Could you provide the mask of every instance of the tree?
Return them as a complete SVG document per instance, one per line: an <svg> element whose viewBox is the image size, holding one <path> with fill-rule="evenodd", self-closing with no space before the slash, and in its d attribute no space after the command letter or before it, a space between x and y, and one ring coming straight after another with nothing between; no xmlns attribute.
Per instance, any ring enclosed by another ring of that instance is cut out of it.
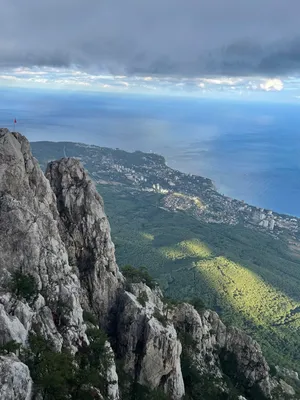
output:
<svg viewBox="0 0 300 400"><path fill-rule="evenodd" d="M2 354L6 355L12 353L17 353L20 349L21 344L16 342L15 340L12 340L8 342L1 346L0 347L0 354Z"/></svg>
<svg viewBox="0 0 300 400"><path fill-rule="evenodd" d="M198 312L200 312L206 309L204 302L203 303L202 299L196 297L196 298L191 299L189 302Z"/></svg>
<svg viewBox="0 0 300 400"><path fill-rule="evenodd" d="M95 326L98 326L99 324L99 323L95 315L89 311L84 310L83 313L83 319L84 321L89 323Z"/></svg>
<svg viewBox="0 0 300 400"><path fill-rule="evenodd" d="M144 267L139 268L135 268L129 265L127 265L122 268L122 272L125 277L128 281L130 283L138 283L142 282L144 283L152 289L154 289L157 285L157 284L148 272L146 268Z"/></svg>
<svg viewBox="0 0 300 400"><path fill-rule="evenodd" d="M70 390L70 385L74 378L76 372L76 368L73 357L69 352L65 351L61 352L61 353L53 351L51 344L39 335L29 334L29 348L22 351L21 360L27 364L30 370L31 376L34 382L35 386L42 395L44 400L62 400L66 399Z"/></svg>
<svg viewBox="0 0 300 400"><path fill-rule="evenodd" d="M22 272L18 270L13 272L9 287L12 293L19 299L23 299L30 303L34 302L38 296L39 292L37 283L35 277L30 274L26 273L22 273Z"/></svg>

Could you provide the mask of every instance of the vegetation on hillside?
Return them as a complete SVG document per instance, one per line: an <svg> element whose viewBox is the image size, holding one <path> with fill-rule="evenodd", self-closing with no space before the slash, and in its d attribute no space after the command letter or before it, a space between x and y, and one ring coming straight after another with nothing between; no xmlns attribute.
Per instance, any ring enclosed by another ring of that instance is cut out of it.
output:
<svg viewBox="0 0 300 400"><path fill-rule="evenodd" d="M143 265L159 283L168 297L183 300L200 297L207 307L216 310L227 324L239 326L255 337L262 346L269 361L274 364L289 366L300 371L300 345L297 332L300 327L300 261L292 255L283 241L276 240L265 234L240 226L230 226L204 223L196 220L184 212L170 212L159 208L162 195L153 193L136 192L132 189L107 185L102 185L97 188L104 199L106 212L109 218L112 229L112 236L116 246L117 260L119 264Z"/></svg>
<svg viewBox="0 0 300 400"><path fill-rule="evenodd" d="M31 377L33 381L33 396L47 400L91 400L100 398L99 393L103 399L107 399L107 372L113 361L112 356L107 345L108 337L99 327L95 315L88 311L84 311L83 315L88 327L86 333L89 344L83 341L76 354L72 354L67 348L62 348L61 352L55 351L51 340L47 340L41 335L34 333L29 334L28 343L26 347L12 340L0 346L0 355L18 354L20 358L29 368ZM131 377L125 373L123 363L120 359L117 363L119 384L123 400L167 400L168 396L160 388L152 390L133 381Z"/></svg>
<svg viewBox="0 0 300 400"><path fill-rule="evenodd" d="M30 333L28 347L19 349L21 360L28 365L34 384L34 391L40 394L44 400L63 400L70 399L74 400L85 399L89 400L95 398L94 393L97 388L100 392L105 393L107 384L106 379L107 370L112 361L111 356L105 344L107 340L105 333L97 327L94 326L87 329L86 333L90 344L83 343L78 352L74 355L64 348L61 352L54 351L51 341L47 341L43 336ZM16 345L12 344L9 347L11 352L15 351Z"/></svg>
<svg viewBox="0 0 300 400"><path fill-rule="evenodd" d="M292 367L300 372L300 343L298 339L300 324L300 257L296 250L292 253L282 238L277 240L266 234L240 226L233 226L201 222L192 217L186 211L172 212L161 209L163 194L144 192L135 189L134 184L123 175L109 169L97 167L95 161L110 159L125 166L131 167L143 163L144 153L129 153L96 147L92 149L88 146L80 146L68 143L51 143L42 142L33 144L33 149L43 168L49 160L64 157L64 145L69 156L81 157L91 175L99 177L98 170L102 171L100 175L102 181L116 181L121 184L103 185L99 186L99 192L104 197L105 206L112 228L112 236L116 246L117 260L119 265L129 265L144 266L159 283L169 298L184 300L200 297L206 306L217 311L227 324L239 326L257 339L262 346L269 362ZM151 161L157 164L163 163L163 159L151 154Z"/></svg>
<svg viewBox="0 0 300 400"><path fill-rule="evenodd" d="M109 353L105 344L107 340L105 333L97 327L87 329L87 334L90 344L84 344L74 356L68 350L64 349L60 352L53 351L51 342L46 340L40 335L31 334L29 337L29 347L21 349L21 360L28 365L34 384L34 391L35 395L39 394L43 400L92 400L98 398L101 392L103 399L108 399L107 394L107 371L109 366L112 362L111 354ZM168 400L167 395L160 389L153 390L133 382L124 370L118 369L119 381L119 386L122 391L122 400L136 400L140 399L151 400ZM16 350L16 345L10 344L9 351L1 352L0 354L7 354Z"/></svg>

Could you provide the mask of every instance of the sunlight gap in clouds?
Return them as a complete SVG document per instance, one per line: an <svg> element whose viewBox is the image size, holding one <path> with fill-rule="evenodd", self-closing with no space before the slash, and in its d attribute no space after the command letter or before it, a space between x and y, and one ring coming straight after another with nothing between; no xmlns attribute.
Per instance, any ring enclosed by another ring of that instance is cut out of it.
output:
<svg viewBox="0 0 300 400"><path fill-rule="evenodd" d="M260 88L267 91L276 90L274 91L279 91L283 90L284 84L283 86L283 82L279 79L269 79L264 82L260 84Z"/></svg>

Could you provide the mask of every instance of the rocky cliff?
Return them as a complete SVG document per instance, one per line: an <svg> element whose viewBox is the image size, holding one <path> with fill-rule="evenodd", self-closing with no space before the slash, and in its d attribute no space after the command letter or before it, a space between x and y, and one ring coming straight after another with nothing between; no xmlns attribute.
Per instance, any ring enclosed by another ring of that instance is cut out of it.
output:
<svg viewBox="0 0 300 400"><path fill-rule="evenodd" d="M189 304L174 305L165 301L158 287L154 285L147 286L139 274L125 278L120 272L116 263L109 225L101 198L78 160L64 159L49 163L45 177L31 153L28 141L20 134L0 128L0 396L2 400L57 399L158 399L237 399L243 396L248 399L260 399L283 398L283 393L294 396L294 389L283 380L270 377L269 368L258 344L244 333L234 328L227 328L215 312L198 310Z"/></svg>
<svg viewBox="0 0 300 400"><path fill-rule="evenodd" d="M58 225L60 234L67 250L69 263L75 268L81 283L82 293L81 304L95 312L102 324L107 325L110 311L116 300L118 290L122 285L123 278L116 264L114 249L110 234L110 227L104 211L103 202L94 185L82 167L79 161L74 159L63 159L49 164L46 173L56 198L57 208L59 214Z"/></svg>
<svg viewBox="0 0 300 400"><path fill-rule="evenodd" d="M66 249L59 232L58 226L59 216L56 205L56 198L50 186L49 181L45 178L36 161L31 155L29 143L24 137L17 133L12 134L6 130L0 130L0 276L1 288L0 311L1 327L0 342L4 343L10 340L15 340L25 345L29 332L36 327L48 338L52 341L55 349L60 350L63 344L75 350L79 337L84 336L85 329L82 317L82 309L80 299L81 287L79 279L70 266ZM33 303L23 302L13 296L11 292L7 290L8 281L15 271L33 275L38 287L38 295ZM60 331L55 321L61 302L67 305L63 317L66 329Z"/></svg>

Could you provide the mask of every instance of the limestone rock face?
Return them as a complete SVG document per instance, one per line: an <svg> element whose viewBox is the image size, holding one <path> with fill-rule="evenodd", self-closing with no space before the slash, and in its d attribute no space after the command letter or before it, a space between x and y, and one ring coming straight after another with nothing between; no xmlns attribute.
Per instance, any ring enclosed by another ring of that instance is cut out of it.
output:
<svg viewBox="0 0 300 400"><path fill-rule="evenodd" d="M226 328L225 326L218 317L216 313L206 311L205 313L200 315L195 309L194 307L188 304L183 304L177 308L174 315L174 323L177 330L183 334L187 334L191 340L192 338L194 350L191 355L197 365L198 370L202 373L208 373L213 374L217 377L221 377L220 364L215 357L216 348L219 346L223 347L225 345L226 335Z"/></svg>
<svg viewBox="0 0 300 400"><path fill-rule="evenodd" d="M52 162L48 166L46 173L57 199L57 208L61 219L58 224L60 232L67 249L70 263L78 269L79 275L83 290L83 301L86 306L92 309L99 317L102 324L106 324L110 309L115 303L118 290L122 284L123 278L118 269L115 258L114 246L110 234L110 226L104 211L103 202L94 185L78 160L70 158Z"/></svg>
<svg viewBox="0 0 300 400"><path fill-rule="evenodd" d="M217 378L222 378L224 372L232 381L253 398L257 395L267 398L271 398L271 388L268 365L257 342L243 332L235 328L227 328L220 319L217 313L208 310L198 313L190 304L184 304L176 308L174 316L174 323L177 331L189 336L192 343L192 345L189 351L196 367L201 374L211 375Z"/></svg>
<svg viewBox="0 0 300 400"><path fill-rule="evenodd" d="M13 340L27 347L29 331L40 334L52 343L54 350L60 351L63 346L75 353L82 341L89 343L85 334L86 326L83 320L82 306L92 305L104 320L109 314L109 310L123 279L117 268L114 255L114 247L111 241L109 225L103 210L103 203L95 188L76 160L65 160L60 169L61 177L56 176L54 187L58 188L60 184L69 185L67 193L61 188L65 203L64 212L60 214L57 209L58 201L50 185L31 153L28 141L18 133L13 133L1 128L0 133L0 331L0 346ZM0 363L1 399L31 399L31 381L28 368L15 357L1 357ZM12 293L10 283L15 270L33 276L37 284L37 294L31 302ZM107 369L107 399L119 400L118 378L115 363Z"/></svg>
<svg viewBox="0 0 300 400"><path fill-rule="evenodd" d="M117 344L119 356L124 359L126 371L139 383L154 389L160 387L164 389L169 395L171 399L178 400L182 398L184 394L184 385L182 376L180 363L181 345L177 337L177 333L172 323L168 321L164 310L159 291L151 291L146 285L142 284L132 284L129 291L124 292L120 300L119 313L117 317Z"/></svg>
<svg viewBox="0 0 300 400"><path fill-rule="evenodd" d="M271 396L271 387L269 373L269 367L263 355L259 344L249 336L237 328L228 328L227 331L225 345L221 351L220 357L224 372L226 372L233 376L235 375L242 385L243 385L252 393L261 393L268 398Z"/></svg>
<svg viewBox="0 0 300 400"><path fill-rule="evenodd" d="M290 396L294 396L296 394L294 388L287 384L284 380L280 379L279 382L281 388L283 393L284 393Z"/></svg>
<svg viewBox="0 0 300 400"><path fill-rule="evenodd" d="M4 400L30 400L31 398L32 381L30 375L28 367L24 364L20 362L17 358L13 356L8 357L0 356L0 398Z"/></svg>
<svg viewBox="0 0 300 400"><path fill-rule="evenodd" d="M110 356L112 361L110 365L108 366L106 374L107 388L107 394L108 400L119 400L120 396L119 389L118 381L118 377L116 369L116 365L114 359L114 353L109 342L106 342L105 346L106 346L109 356Z"/></svg>
<svg viewBox="0 0 300 400"><path fill-rule="evenodd" d="M2 335L0 335L0 342L16 340L25 344L29 330L37 330L52 338L56 349L60 349L63 343L68 347L72 348L83 334L85 329L82 318L82 310L80 302L80 284L77 276L72 271L68 261L68 255L64 244L60 237L57 220L58 216L55 197L48 181L43 174L36 160L32 157L28 141L21 135L17 133L11 133L6 129L0 129L0 285L0 315ZM38 299L32 305L18 300L8 292L7 284L15 270L33 275L37 283L40 294ZM64 305L63 325L65 329L60 330L54 320L60 304Z"/></svg>

